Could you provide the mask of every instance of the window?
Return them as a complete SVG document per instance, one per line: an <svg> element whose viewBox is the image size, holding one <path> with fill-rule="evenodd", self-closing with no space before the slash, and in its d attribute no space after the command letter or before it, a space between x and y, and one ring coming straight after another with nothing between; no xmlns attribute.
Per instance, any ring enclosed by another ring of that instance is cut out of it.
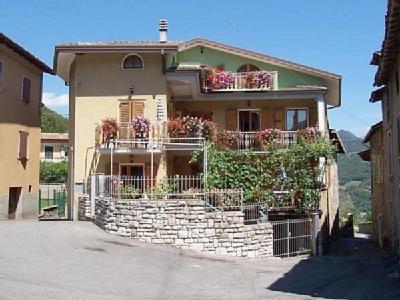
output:
<svg viewBox="0 0 400 300"><path fill-rule="evenodd" d="M4 70L4 62L0 60L0 90L2 90L3 86Z"/></svg>
<svg viewBox="0 0 400 300"><path fill-rule="evenodd" d="M240 66L237 71L238 73L249 72L255 71L259 71L259 68L256 66L252 64L244 64Z"/></svg>
<svg viewBox="0 0 400 300"><path fill-rule="evenodd" d="M62 158L63 157L68 157L68 146L64 145L63 144L60 148Z"/></svg>
<svg viewBox="0 0 400 300"><path fill-rule="evenodd" d="M30 101L30 97L31 81L30 79L24 76L22 80L22 93L21 97L22 99L25 103L29 103Z"/></svg>
<svg viewBox="0 0 400 300"><path fill-rule="evenodd" d="M242 132L248 132L259 131L260 129L260 111L258 110L239 110L239 130Z"/></svg>
<svg viewBox="0 0 400 300"><path fill-rule="evenodd" d="M28 159L28 139L29 133L25 131L19 131L19 145L18 158L21 159Z"/></svg>
<svg viewBox="0 0 400 300"><path fill-rule="evenodd" d="M286 112L286 129L289 131L295 131L299 129L303 129L307 127L308 127L308 113L307 109L287 109Z"/></svg>
<svg viewBox="0 0 400 300"><path fill-rule="evenodd" d="M51 146L45 146L45 159L53 159L53 152L54 148Z"/></svg>
<svg viewBox="0 0 400 300"><path fill-rule="evenodd" d="M130 55L123 59L123 69L142 69L143 67L143 62L142 58L137 55Z"/></svg>

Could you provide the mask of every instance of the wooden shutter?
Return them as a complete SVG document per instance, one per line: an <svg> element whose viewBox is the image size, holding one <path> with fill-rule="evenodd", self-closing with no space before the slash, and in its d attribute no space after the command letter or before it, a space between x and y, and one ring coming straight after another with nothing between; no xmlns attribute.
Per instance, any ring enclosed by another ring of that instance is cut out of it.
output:
<svg viewBox="0 0 400 300"><path fill-rule="evenodd" d="M19 151L18 158L21 159L27 159L28 157L28 148L27 150L28 144L28 137L29 133L25 131L20 131L19 134Z"/></svg>
<svg viewBox="0 0 400 300"><path fill-rule="evenodd" d="M22 91L22 98L24 102L29 103L30 101L30 96L31 80L28 78L27 77L23 77L23 79L22 86L23 84Z"/></svg>
<svg viewBox="0 0 400 300"><path fill-rule="evenodd" d="M261 130L267 129L268 128L272 128L274 127L273 120L273 112L271 108L266 108L261 110Z"/></svg>
<svg viewBox="0 0 400 300"><path fill-rule="evenodd" d="M307 115L308 121L310 123L308 123L310 127L314 127L318 124L318 120L317 109L315 108L309 108L308 111L308 117Z"/></svg>
<svg viewBox="0 0 400 300"><path fill-rule="evenodd" d="M278 129L285 130L285 109L283 108L274 108L273 111L274 127Z"/></svg>
<svg viewBox="0 0 400 300"><path fill-rule="evenodd" d="M237 110L235 109L228 109L226 112L226 129L231 130L237 129L238 128L237 121Z"/></svg>
<svg viewBox="0 0 400 300"><path fill-rule="evenodd" d="M129 122L131 121L130 114L130 102L126 101L122 102L120 102L119 111L119 122Z"/></svg>
<svg viewBox="0 0 400 300"><path fill-rule="evenodd" d="M131 118L132 118L136 116L144 116L144 101L141 100L131 101Z"/></svg>

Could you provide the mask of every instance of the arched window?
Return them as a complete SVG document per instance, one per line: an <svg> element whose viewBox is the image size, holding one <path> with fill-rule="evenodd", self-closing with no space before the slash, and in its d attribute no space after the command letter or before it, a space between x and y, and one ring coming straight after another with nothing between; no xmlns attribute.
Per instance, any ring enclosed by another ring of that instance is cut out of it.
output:
<svg viewBox="0 0 400 300"><path fill-rule="evenodd" d="M248 72L257 71L261 70L258 67L252 64L244 64L240 66L237 71L239 73Z"/></svg>
<svg viewBox="0 0 400 300"><path fill-rule="evenodd" d="M142 69L143 67L143 61L141 57L135 54L134 55L130 55L124 58L122 67L124 68L122 69Z"/></svg>

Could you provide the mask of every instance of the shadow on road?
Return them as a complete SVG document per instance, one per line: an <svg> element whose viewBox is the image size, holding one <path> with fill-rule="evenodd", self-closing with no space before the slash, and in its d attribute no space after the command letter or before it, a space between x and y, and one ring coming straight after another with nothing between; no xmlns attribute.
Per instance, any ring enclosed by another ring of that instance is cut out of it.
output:
<svg viewBox="0 0 400 300"><path fill-rule="evenodd" d="M369 239L361 238L342 238L334 244L329 255L306 259L301 261L282 277L266 288L272 291L277 291L294 294L329 299L400 299L400 284L395 271L395 259L388 253L374 247L371 243Z"/></svg>

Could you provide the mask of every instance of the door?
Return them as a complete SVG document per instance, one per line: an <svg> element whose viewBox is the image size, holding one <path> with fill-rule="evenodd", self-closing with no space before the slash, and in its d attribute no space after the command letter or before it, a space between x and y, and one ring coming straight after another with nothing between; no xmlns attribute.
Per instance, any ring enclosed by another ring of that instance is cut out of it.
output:
<svg viewBox="0 0 400 300"><path fill-rule="evenodd" d="M19 201L20 196L21 192L21 187L10 187L9 190L9 203L8 218L11 219L15 219Z"/></svg>
<svg viewBox="0 0 400 300"><path fill-rule="evenodd" d="M123 176L129 176L123 179L125 188L128 185L133 188L142 192L143 192L143 187L145 186L144 182L147 178L144 178L144 166L142 165L124 164L120 164L120 175Z"/></svg>
<svg viewBox="0 0 400 300"><path fill-rule="evenodd" d="M239 129L241 133L239 144L239 149L243 150L245 149L249 149L257 147L257 140L255 132L260 130L260 110L239 110Z"/></svg>

